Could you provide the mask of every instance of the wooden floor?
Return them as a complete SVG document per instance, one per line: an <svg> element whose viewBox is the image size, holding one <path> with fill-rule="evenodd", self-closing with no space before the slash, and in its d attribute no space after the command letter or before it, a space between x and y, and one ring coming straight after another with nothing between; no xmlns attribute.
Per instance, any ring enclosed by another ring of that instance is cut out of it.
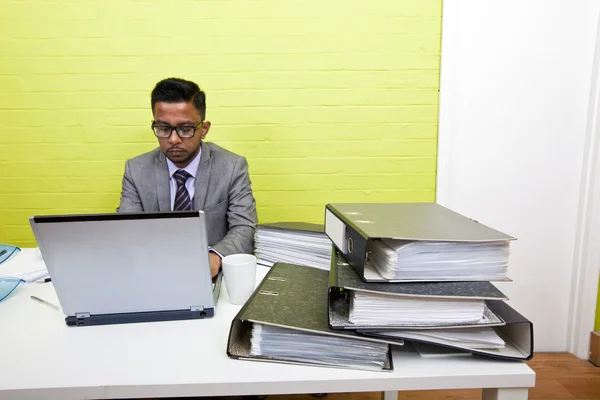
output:
<svg viewBox="0 0 600 400"><path fill-rule="evenodd" d="M557 400L561 399L596 400L600 399L600 369L587 361L580 360L568 353L538 353L528 364L536 373L536 386L529 391L529 399ZM481 400L481 390L473 390L414 391L399 392L398 400ZM381 400L381 392L375 393L329 394L322 400ZM309 395L289 395L287 396L268 396L267 400L319 400Z"/></svg>

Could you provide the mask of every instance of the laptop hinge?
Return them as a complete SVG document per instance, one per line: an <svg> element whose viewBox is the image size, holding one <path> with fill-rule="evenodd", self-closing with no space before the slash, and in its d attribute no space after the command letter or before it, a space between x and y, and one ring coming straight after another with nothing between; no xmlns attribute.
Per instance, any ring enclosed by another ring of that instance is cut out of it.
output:
<svg viewBox="0 0 600 400"><path fill-rule="evenodd" d="M202 306L191 306L191 308L190 308L192 312L198 312L196 311L202 312L204 311L204 307Z"/></svg>
<svg viewBox="0 0 600 400"><path fill-rule="evenodd" d="M85 323L85 319L90 318L90 314L89 312L85 312L83 313L75 313L76 320L76 324L79 325L84 325Z"/></svg>

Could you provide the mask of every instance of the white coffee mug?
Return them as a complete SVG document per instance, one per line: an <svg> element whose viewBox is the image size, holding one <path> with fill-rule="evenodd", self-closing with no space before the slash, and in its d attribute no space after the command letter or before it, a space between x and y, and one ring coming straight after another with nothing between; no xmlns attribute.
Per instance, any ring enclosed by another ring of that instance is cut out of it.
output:
<svg viewBox="0 0 600 400"><path fill-rule="evenodd" d="M240 305L245 303L253 292L255 287L256 273L256 256L249 254L235 254L224 257L222 261L223 277L230 301L233 304Z"/></svg>

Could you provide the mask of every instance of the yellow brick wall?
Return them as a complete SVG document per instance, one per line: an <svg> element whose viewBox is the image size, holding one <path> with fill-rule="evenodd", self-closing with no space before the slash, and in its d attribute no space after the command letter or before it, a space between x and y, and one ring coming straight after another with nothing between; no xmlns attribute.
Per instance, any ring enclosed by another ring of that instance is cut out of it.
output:
<svg viewBox="0 0 600 400"><path fill-rule="evenodd" d="M149 94L155 82L170 75L195 80L207 93L208 105L207 118L214 124L207 138L248 158L260 222L292 218L321 223L326 202L375 201L434 201L435 190L438 96L442 0L340 0L295 2L275 0L167 1L3 0L0 13L0 241L26 246L35 245L27 218L37 214L113 212L118 203L124 160L157 146L149 126L151 117Z"/></svg>

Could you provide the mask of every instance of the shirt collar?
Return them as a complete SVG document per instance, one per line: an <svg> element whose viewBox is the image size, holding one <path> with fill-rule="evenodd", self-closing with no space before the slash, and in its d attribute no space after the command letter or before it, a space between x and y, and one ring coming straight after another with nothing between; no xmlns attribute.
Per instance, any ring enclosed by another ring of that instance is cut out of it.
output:
<svg viewBox="0 0 600 400"><path fill-rule="evenodd" d="M166 158L167 163L169 172L169 177L172 178L174 173L181 169L186 170L184 171L188 172L195 180L197 172L201 156L202 150L201 146L197 155L186 167L182 168L177 167L170 159Z"/></svg>

